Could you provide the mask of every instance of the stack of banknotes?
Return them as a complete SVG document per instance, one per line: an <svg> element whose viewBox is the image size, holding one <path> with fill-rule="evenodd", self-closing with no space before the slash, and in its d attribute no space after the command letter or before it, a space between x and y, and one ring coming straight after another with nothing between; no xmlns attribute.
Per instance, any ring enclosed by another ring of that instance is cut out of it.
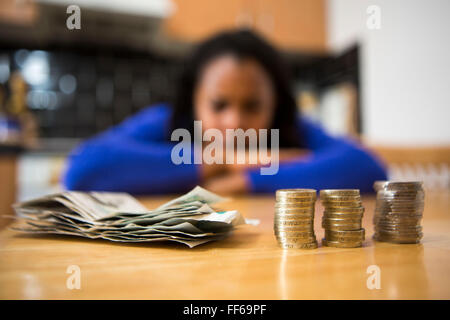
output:
<svg viewBox="0 0 450 320"><path fill-rule="evenodd" d="M200 187L196 187L188 193L164 204L153 210L149 210L127 193L92 192L63 192L13 205L19 221L12 229L29 233L44 233L70 235L96 239L103 239L121 242L138 242L171 241L182 243L192 248L203 243L224 238L238 225L246 223L244 218L236 211L216 211L212 205L225 199Z"/></svg>

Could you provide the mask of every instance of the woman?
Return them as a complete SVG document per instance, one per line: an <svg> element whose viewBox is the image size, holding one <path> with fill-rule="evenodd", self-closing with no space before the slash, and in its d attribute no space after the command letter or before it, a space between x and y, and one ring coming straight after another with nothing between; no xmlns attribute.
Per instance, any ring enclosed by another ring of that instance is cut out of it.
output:
<svg viewBox="0 0 450 320"><path fill-rule="evenodd" d="M161 104L145 109L119 125L85 142L72 152L64 180L67 189L83 190L125 191L136 194L185 192L197 184L217 193L273 192L277 189L299 187L320 189L327 188L358 188L362 191L371 191L373 181L386 179L386 174L380 163L360 146L348 140L330 137L321 129L299 116L280 57L274 48L250 31L234 31L220 34L206 41L198 47L187 62L178 87L177 96L172 106ZM175 164L171 157L174 144L171 140L171 133L178 128L184 128L194 133L194 120L201 120L203 132L209 129L217 129L225 135L226 129L279 129L279 171L272 175L262 175L258 164Z"/></svg>

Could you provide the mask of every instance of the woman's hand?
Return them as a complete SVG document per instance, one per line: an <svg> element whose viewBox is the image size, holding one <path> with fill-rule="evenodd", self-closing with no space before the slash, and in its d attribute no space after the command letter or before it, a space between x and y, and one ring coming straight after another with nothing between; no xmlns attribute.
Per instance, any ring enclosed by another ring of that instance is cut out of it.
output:
<svg viewBox="0 0 450 320"><path fill-rule="evenodd" d="M245 164L237 164L238 154L235 152L234 163L232 164L226 164L224 159L224 164L203 164L200 171L202 184L207 189L222 194L234 194L245 193L249 191L249 183L246 175L247 170L269 165L270 164L266 161L271 159L269 154L266 159L260 159L257 151L251 155L251 151L246 151L240 156L245 156ZM301 158L307 158L310 154L309 150L299 149L281 149L279 151L278 162L286 162ZM255 164L248 163L251 156L254 156L257 160Z"/></svg>
<svg viewBox="0 0 450 320"><path fill-rule="evenodd" d="M212 178L223 175L227 172L227 167L223 164L207 164L203 163L200 167L200 180L204 182L205 182Z"/></svg>
<svg viewBox="0 0 450 320"><path fill-rule="evenodd" d="M245 151L243 155L241 155L245 160L245 164L240 164L236 161L238 156L235 152L235 159L233 164L226 165L228 171L238 172L261 167L268 166L270 162L276 160L271 157L270 151L268 153L266 159L261 159L257 150L255 151ZM280 163L284 162L288 162L297 159L302 158L306 158L311 155L309 150L303 149L292 148L290 149L279 149L278 160ZM256 163L249 163L249 160L252 155L256 159Z"/></svg>
<svg viewBox="0 0 450 320"><path fill-rule="evenodd" d="M246 173L243 171L238 172L229 172L222 175L211 178L206 181L203 185L206 189L219 194L241 194L249 192L249 184Z"/></svg>

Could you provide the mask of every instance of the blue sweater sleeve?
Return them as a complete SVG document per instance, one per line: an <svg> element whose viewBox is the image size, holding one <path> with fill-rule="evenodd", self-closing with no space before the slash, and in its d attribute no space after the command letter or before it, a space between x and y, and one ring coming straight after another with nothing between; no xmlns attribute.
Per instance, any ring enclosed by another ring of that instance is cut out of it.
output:
<svg viewBox="0 0 450 320"><path fill-rule="evenodd" d="M166 137L170 110L164 106L155 106L144 110L115 127L81 144L69 156L67 169L63 179L64 184L68 190L86 190L125 191L136 194L184 192L198 184L198 166L191 164L185 164L175 165L171 160L172 143L166 142Z"/></svg>
<svg viewBox="0 0 450 320"><path fill-rule="evenodd" d="M261 175L259 170L251 170L248 174L252 192L272 192L281 188L311 188L316 189L357 188L364 192L373 192L372 185L375 180L386 180L386 172L383 166L375 156L355 142L342 138L334 138L329 136L319 127L302 118L300 126L301 130L300 134L306 143L307 148L312 151L312 156L305 159L299 159L280 164L278 173L274 175Z"/></svg>
<svg viewBox="0 0 450 320"><path fill-rule="evenodd" d="M68 166L63 181L67 189L76 190L125 191L136 194L185 192L199 183L198 165L190 164L175 165L171 159L173 144L167 141L168 123L170 116L170 109L162 105L146 109L113 128L81 144L69 155ZM386 179L385 171L379 162L359 145L350 141L330 137L318 127L302 119L300 136L305 140L307 148L313 152L313 156L307 160L300 159L280 164L278 174L261 176L259 169L248 172L252 192L272 192L280 188L306 187L318 189L331 188L358 188L365 192L372 190L373 181Z"/></svg>

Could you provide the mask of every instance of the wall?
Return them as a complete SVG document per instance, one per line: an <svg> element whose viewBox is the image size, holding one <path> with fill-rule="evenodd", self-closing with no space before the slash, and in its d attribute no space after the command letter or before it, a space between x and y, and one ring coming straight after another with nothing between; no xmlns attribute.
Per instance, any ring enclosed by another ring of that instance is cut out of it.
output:
<svg viewBox="0 0 450 320"><path fill-rule="evenodd" d="M326 50L325 23L325 0L232 0L222 1L200 0L173 0L176 9L170 17L164 21L165 30L170 37L183 41L194 42L202 40L224 29L239 27L250 27L256 29L278 46L285 49L322 53Z"/></svg>
<svg viewBox="0 0 450 320"><path fill-rule="evenodd" d="M327 0L327 18L328 46L335 51L339 51L356 41L361 42L361 49L362 120L364 138L370 143L388 145L450 145L450 18L450 1L446 0ZM369 14L365 12L370 5L377 5L381 10L381 29L370 30L366 24Z"/></svg>

